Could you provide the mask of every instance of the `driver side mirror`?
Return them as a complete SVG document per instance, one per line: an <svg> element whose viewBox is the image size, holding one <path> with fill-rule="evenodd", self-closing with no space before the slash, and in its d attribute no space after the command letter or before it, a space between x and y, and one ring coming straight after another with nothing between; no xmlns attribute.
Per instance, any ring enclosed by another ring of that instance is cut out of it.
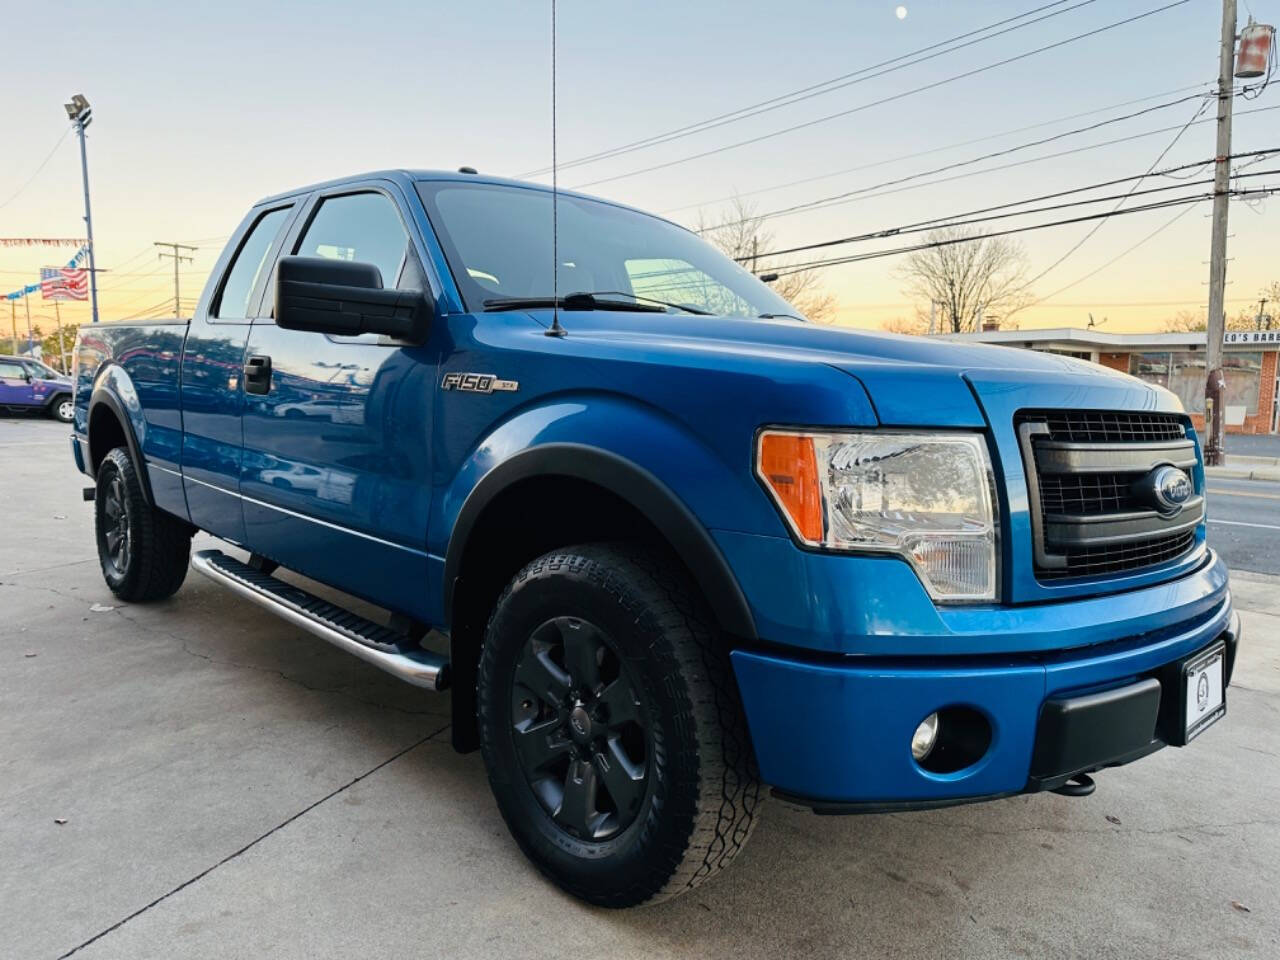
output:
<svg viewBox="0 0 1280 960"><path fill-rule="evenodd" d="M279 328L346 336L374 333L417 344L426 340L435 306L429 291L383 289L380 271L372 264L322 258L290 256L281 259L278 264L275 295L275 321Z"/></svg>

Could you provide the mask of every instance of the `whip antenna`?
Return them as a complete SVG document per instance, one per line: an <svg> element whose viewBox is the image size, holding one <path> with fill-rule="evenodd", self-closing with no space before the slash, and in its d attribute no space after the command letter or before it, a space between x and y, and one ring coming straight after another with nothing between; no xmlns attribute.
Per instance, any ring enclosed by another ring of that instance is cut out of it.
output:
<svg viewBox="0 0 1280 960"><path fill-rule="evenodd" d="M558 255L558 172L557 149L556 70L556 0L551 0L551 122L552 172L553 254L553 324L546 332L547 336L563 337L566 333L559 321L558 273L559 264Z"/></svg>

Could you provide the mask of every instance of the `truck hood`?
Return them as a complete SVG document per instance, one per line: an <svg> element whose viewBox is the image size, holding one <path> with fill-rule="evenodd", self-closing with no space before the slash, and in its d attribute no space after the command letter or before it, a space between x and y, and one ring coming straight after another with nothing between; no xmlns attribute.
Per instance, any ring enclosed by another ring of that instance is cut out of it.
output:
<svg viewBox="0 0 1280 960"><path fill-rule="evenodd" d="M887 426L980 428L1012 417L1011 401L1021 406L1181 411L1176 398L1169 391L1091 362L1019 348L973 344L820 325L807 322L653 314L561 312L561 320L571 336L582 335L607 341L632 340L636 349L692 351L748 358L761 364L805 362L823 363L849 374L864 386L880 422Z"/></svg>

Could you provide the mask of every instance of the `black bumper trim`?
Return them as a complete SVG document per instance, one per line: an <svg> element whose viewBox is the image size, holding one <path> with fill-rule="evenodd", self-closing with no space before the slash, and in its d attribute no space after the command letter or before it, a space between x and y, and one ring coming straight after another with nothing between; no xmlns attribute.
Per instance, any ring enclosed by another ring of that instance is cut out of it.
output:
<svg viewBox="0 0 1280 960"><path fill-rule="evenodd" d="M1041 707L1028 784L1030 790L1052 789L1076 774L1098 769L1124 759L1135 759L1162 747L1156 732L1162 697L1162 682L1153 676L1130 684L1086 695L1048 699Z"/></svg>

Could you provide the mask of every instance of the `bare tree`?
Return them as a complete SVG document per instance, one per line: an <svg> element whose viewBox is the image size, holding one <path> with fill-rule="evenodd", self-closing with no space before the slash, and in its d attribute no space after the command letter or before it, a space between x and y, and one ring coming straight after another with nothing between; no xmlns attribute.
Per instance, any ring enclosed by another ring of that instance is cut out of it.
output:
<svg viewBox="0 0 1280 960"><path fill-rule="evenodd" d="M1207 313L1205 309L1179 311L1174 317L1165 322L1164 332L1207 332ZM1246 331L1255 329L1257 322L1257 306L1242 309L1236 316L1225 316L1225 328L1230 331Z"/></svg>
<svg viewBox="0 0 1280 960"><path fill-rule="evenodd" d="M960 333L976 330L982 317L1007 319L1033 302L1026 279L1027 261L1024 249L1018 241L1005 237L990 237L975 228L944 228L927 234L927 242L937 245L910 254L897 272L906 285L904 292L924 305L917 307L917 317L928 318L931 303L937 304L939 322L944 332Z"/></svg>
<svg viewBox="0 0 1280 960"><path fill-rule="evenodd" d="M774 235L764 227L765 219L756 213L755 206L736 197L729 210L717 220L709 222L703 214L699 216L697 231L729 257L755 273L770 273L786 271L787 261L769 256L774 246ZM771 288L813 322L829 323L834 321L837 303L835 297L824 291L816 270L803 270L783 274L770 283ZM759 265L768 256L767 267Z"/></svg>
<svg viewBox="0 0 1280 960"><path fill-rule="evenodd" d="M882 322L881 328L887 332L906 335L920 335L927 332L927 322L918 316L910 318L898 316Z"/></svg>

